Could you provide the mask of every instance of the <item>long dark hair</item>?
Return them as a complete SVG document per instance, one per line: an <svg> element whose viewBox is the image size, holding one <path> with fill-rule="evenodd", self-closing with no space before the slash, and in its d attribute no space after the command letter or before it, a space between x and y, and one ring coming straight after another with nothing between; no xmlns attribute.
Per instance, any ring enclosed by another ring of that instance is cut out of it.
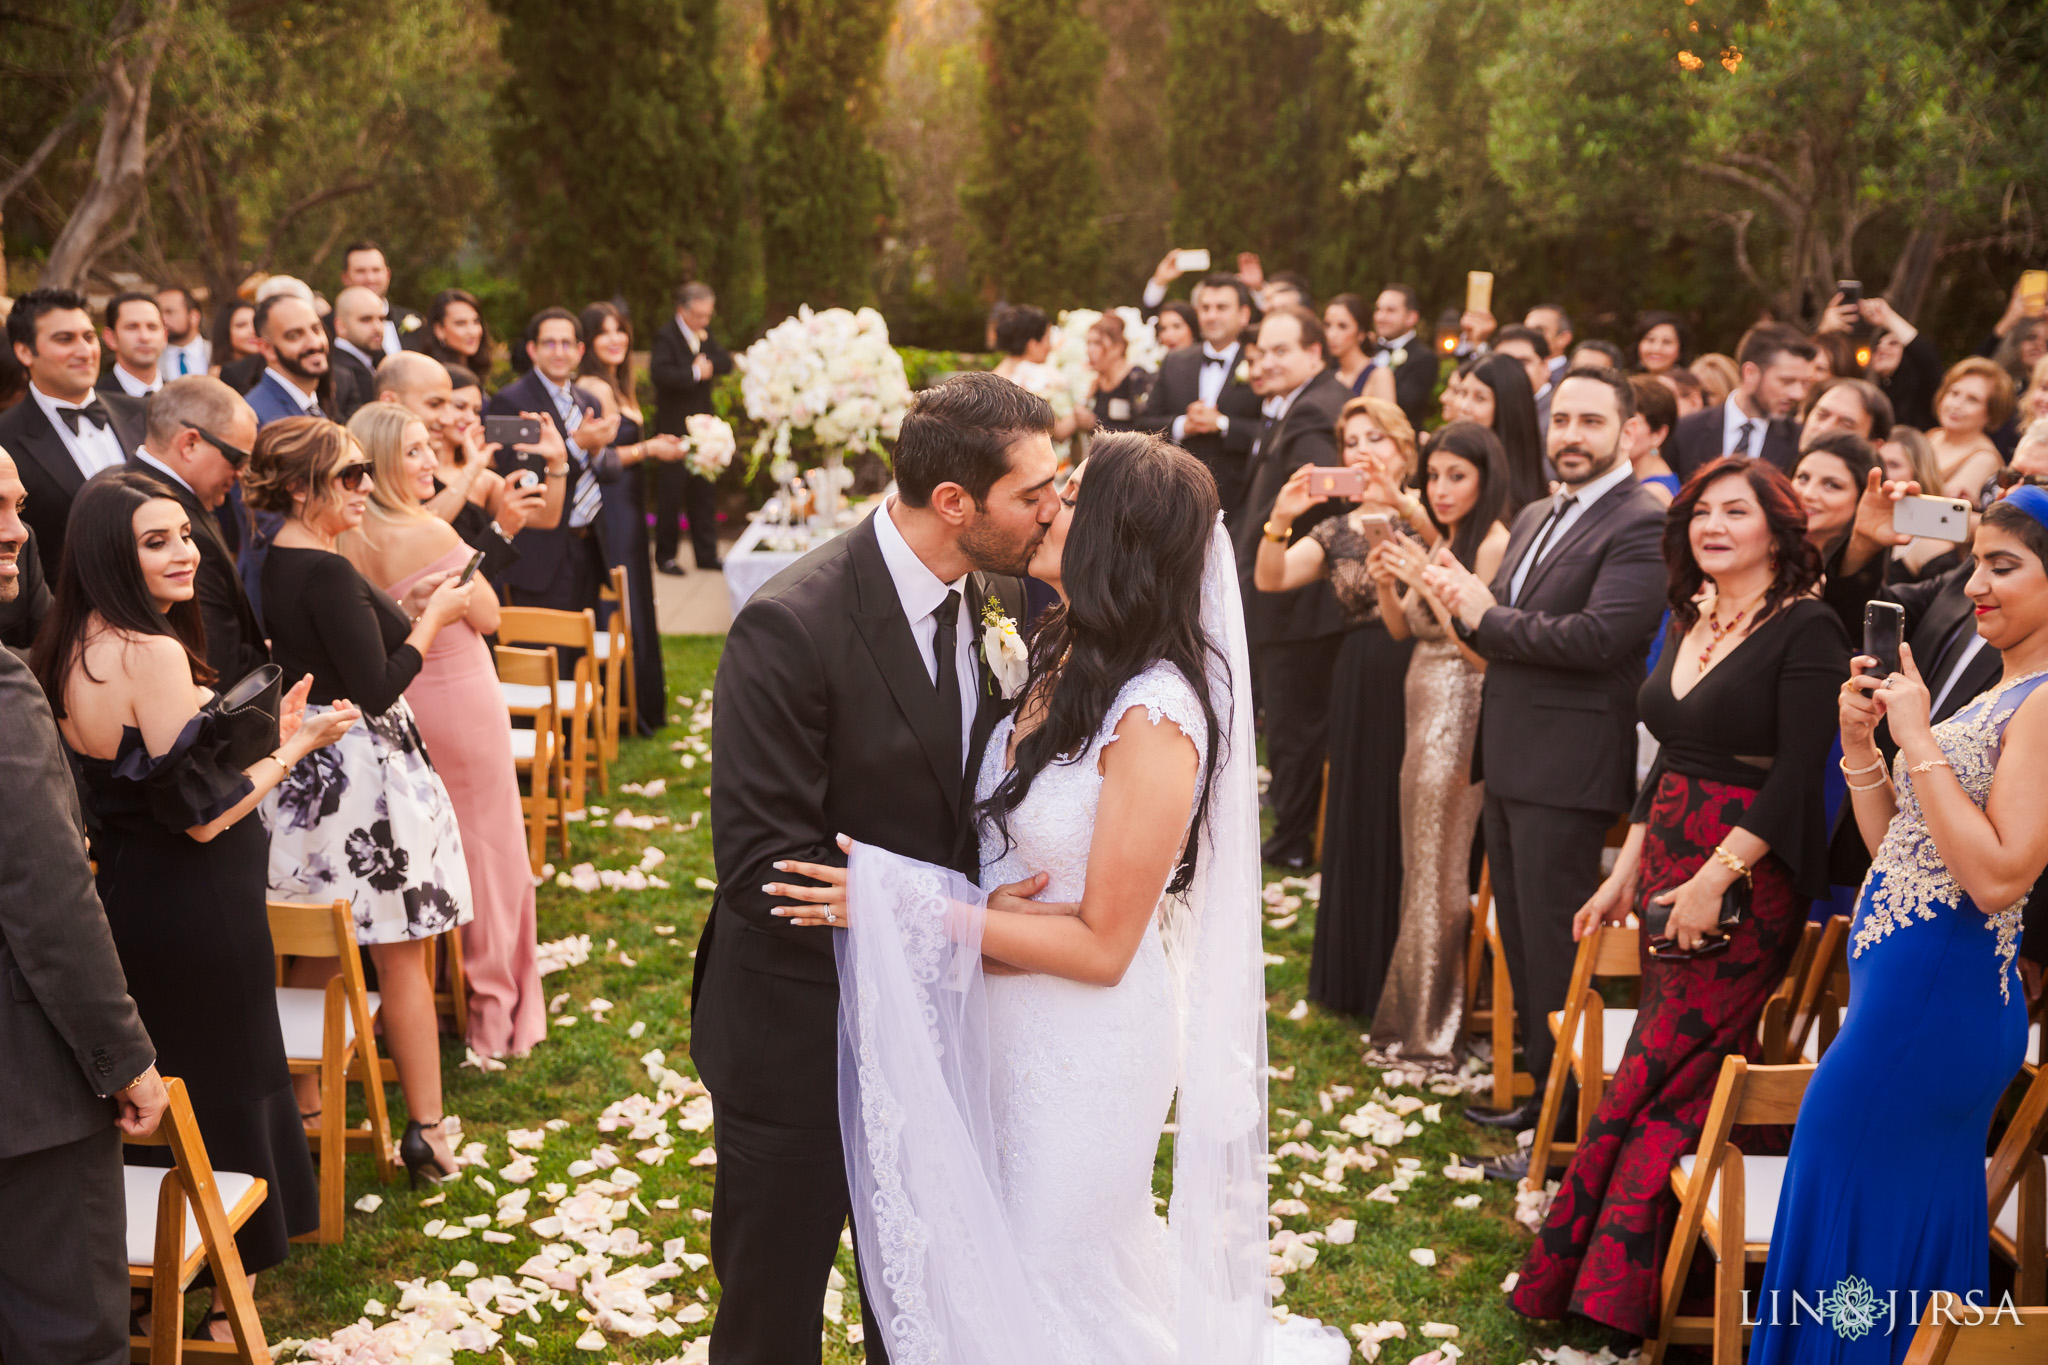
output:
<svg viewBox="0 0 2048 1365"><path fill-rule="evenodd" d="M1061 570L1067 601L1043 615L1031 638L1029 678L1020 696L1044 703L1044 720L1018 743L1014 765L975 813L1009 838L1008 817L1022 802L1035 778L1052 764L1083 760L1123 686L1156 660L1178 668L1201 702L1207 727L1206 763L1186 847L1167 889L1179 894L1192 884L1197 844L1219 758L1221 726L1206 683L1210 646L1200 626L1203 573L1219 508L1214 478L1197 459L1154 434L1120 431L1102 437L1093 445L1065 543Z"/></svg>
<svg viewBox="0 0 2048 1365"><path fill-rule="evenodd" d="M1724 477L1745 477L1764 514L1772 538L1775 574L1756 625L1808 593L1822 579L1822 557L1806 538L1807 517L1790 482L1780 470L1764 461L1727 455L1704 466L1684 484L1668 509L1662 547L1668 572L1668 600L1675 630L1682 635L1696 623L1700 614L1694 600L1706 581L1690 547L1689 530L1693 512L1708 487Z"/></svg>
<svg viewBox="0 0 2048 1365"><path fill-rule="evenodd" d="M1628 355L1626 369L1632 372L1642 372L1639 349L1642 342L1657 326L1670 325L1678 338L1679 350L1674 368L1683 368L1690 365L1695 356L1692 332L1686 320L1677 313L1663 310L1648 310L1639 315Z"/></svg>
<svg viewBox="0 0 2048 1365"><path fill-rule="evenodd" d="M233 321L237 313L243 310L254 311L256 304L232 295L217 307L213 316L210 340L212 363L223 366L241 358L234 350L232 341ZM253 351L247 354L261 354Z"/></svg>
<svg viewBox="0 0 2048 1365"><path fill-rule="evenodd" d="M56 717L64 717L65 682L75 662L83 670L82 652L91 617L96 612L112 629L136 636L166 636L177 640L185 649L194 682L210 685L217 677L206 661L203 619L196 595L159 612L143 578L132 524L136 510L150 501L175 501L156 478L133 470L111 470L85 482L72 503L56 576L54 602L35 639L29 663Z"/></svg>
<svg viewBox="0 0 2048 1365"><path fill-rule="evenodd" d="M1506 520L1510 477L1500 439L1489 429L1474 422L1462 421L1442 427L1432 439L1424 455L1420 475L1425 491L1424 506L1430 521L1440 535L1449 535L1452 554L1469 570L1474 564L1478 548L1496 523ZM1471 510L1451 536L1426 497L1427 459L1441 452L1461 459L1475 468L1480 478L1479 493Z"/></svg>
<svg viewBox="0 0 2048 1365"><path fill-rule="evenodd" d="M1536 406L1525 368L1517 358L1492 354L1473 367L1469 375L1492 390L1495 400L1493 431L1500 440L1509 476L1509 507L1507 515L1511 517L1524 506L1546 496L1549 488L1543 472L1544 444L1537 427Z"/></svg>
<svg viewBox="0 0 2048 1365"><path fill-rule="evenodd" d="M465 365L481 375L490 369L492 342L489 326L478 298L472 292L459 288L447 288L436 294L429 305L427 324L426 353L443 362ZM460 353L437 338L432 329L445 321L448 308L453 303L466 304L476 312L480 326L478 350L471 356Z"/></svg>
<svg viewBox="0 0 2048 1365"><path fill-rule="evenodd" d="M642 419L637 398L632 356L633 329L630 321L618 307L608 302L593 302L581 310L580 319L586 343L578 373L603 379L611 386L629 417L637 423ZM614 320L627 339L627 354L615 371L596 356L595 342L607 318Z"/></svg>

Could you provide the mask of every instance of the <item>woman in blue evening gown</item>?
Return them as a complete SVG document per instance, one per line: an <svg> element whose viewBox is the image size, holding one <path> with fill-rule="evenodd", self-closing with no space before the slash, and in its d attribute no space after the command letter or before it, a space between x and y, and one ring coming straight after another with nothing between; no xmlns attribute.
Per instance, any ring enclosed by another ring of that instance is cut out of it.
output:
<svg viewBox="0 0 2048 1365"><path fill-rule="evenodd" d="M1876 849L1851 928L1849 1014L1810 1084L1795 1131L1761 1294L1751 1302L1751 1365L1872 1365L1902 1361L1932 1292L1946 1291L1991 1308L1984 1154L1994 1109L2023 1060L2028 1030L2024 993L2014 959L2027 892L2048 861L2048 702L2025 704L2048 678L2048 492L2029 488L1987 512L1976 542L1978 563L1968 588L1985 643L2002 650L2004 675L1998 685L1938 727L1928 725L1929 697L1908 649L1899 675L1852 677L1842 690L1842 759L1860 830ZM1872 732L1884 716L1900 748L1889 781Z"/></svg>

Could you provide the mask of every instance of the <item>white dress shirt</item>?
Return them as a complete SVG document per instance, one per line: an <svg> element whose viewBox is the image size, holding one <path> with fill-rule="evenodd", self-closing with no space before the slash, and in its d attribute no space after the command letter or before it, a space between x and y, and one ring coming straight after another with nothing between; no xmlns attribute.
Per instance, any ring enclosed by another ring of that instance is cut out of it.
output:
<svg viewBox="0 0 2048 1365"><path fill-rule="evenodd" d="M1374 357L1375 363L1391 360L1391 356L1394 351L1401 350L1413 344L1417 334L1413 328L1401 336L1380 344Z"/></svg>
<svg viewBox="0 0 2048 1365"><path fill-rule="evenodd" d="M1732 393L1724 403L1724 432L1721 449L1724 454L1760 458L1765 435L1769 424L1767 419L1750 417L1739 405ZM1750 425L1746 443L1739 438L1745 422Z"/></svg>
<svg viewBox="0 0 2048 1365"><path fill-rule="evenodd" d="M136 458L161 473L189 491L194 491L184 477L164 464L147 451L146 447L138 446L134 454Z"/></svg>
<svg viewBox="0 0 2048 1365"><path fill-rule="evenodd" d="M29 393L42 409L84 477L89 478L104 469L117 467L125 463L126 456L110 422L103 428L81 420L77 433L59 414L61 408L87 405L98 400L98 393L90 394L86 404L75 405L60 402L42 391L31 380Z"/></svg>
<svg viewBox="0 0 2048 1365"><path fill-rule="evenodd" d="M1565 497L1573 500L1540 535L1542 540L1518 563L1510 584L1509 605L1517 603L1525 581L1532 569L1556 547L1591 505L1632 475L1633 469L1630 460L1623 458L1618 460L1614 468L1576 489L1566 488L1555 496L1553 510Z"/></svg>
<svg viewBox="0 0 2048 1365"><path fill-rule="evenodd" d="M1201 361L1198 371L1198 398L1204 404L1214 406L1231 376L1239 356L1240 347L1235 343L1220 352L1205 340L1201 344ZM1178 444L1184 442L1186 419L1184 414L1173 419L1170 430L1171 439ZM1219 435L1228 435L1229 416L1218 414Z"/></svg>
<svg viewBox="0 0 2048 1365"><path fill-rule="evenodd" d="M395 321L387 313L387 317L384 326L383 348L386 355L396 355L402 348L400 335Z"/></svg>
<svg viewBox="0 0 2048 1365"><path fill-rule="evenodd" d="M163 380L168 381L191 374L207 375L210 365L210 344L206 338L195 333L192 339L182 345L167 345L160 358L159 373Z"/></svg>
<svg viewBox="0 0 2048 1365"><path fill-rule="evenodd" d="M950 590L960 592L955 666L960 698L962 771L970 756L973 722L978 706L979 677L973 655L977 634L966 591L966 575L950 583L939 581L906 541L892 518L896 500L893 495L874 520L879 545L928 677L937 686L936 648L937 616Z"/></svg>
<svg viewBox="0 0 2048 1365"><path fill-rule="evenodd" d="M325 416L319 405L317 393L308 394L290 377L271 366L266 366L265 373L284 389L287 394L297 401L306 415Z"/></svg>
<svg viewBox="0 0 2048 1365"><path fill-rule="evenodd" d="M162 385L163 381L160 376L146 383L130 373L120 364L116 363L112 368L111 373L125 392L132 397L143 398L157 391Z"/></svg>
<svg viewBox="0 0 2048 1365"><path fill-rule="evenodd" d="M1973 659L1987 645L1982 636L1976 633L1973 621L1966 621L1962 627L1971 630L1970 638L1960 646L1945 678L1930 704L1930 714L1938 714L1943 704Z"/></svg>

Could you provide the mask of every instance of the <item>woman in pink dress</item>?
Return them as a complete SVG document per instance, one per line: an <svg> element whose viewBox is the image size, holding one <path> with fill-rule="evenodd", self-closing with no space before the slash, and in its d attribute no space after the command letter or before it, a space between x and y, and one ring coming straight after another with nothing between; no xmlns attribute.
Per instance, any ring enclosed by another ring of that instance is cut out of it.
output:
<svg viewBox="0 0 2048 1365"><path fill-rule="evenodd" d="M443 629L406 694L433 765L447 789L456 812L472 888L475 916L461 931L470 992L468 1044L483 1057L523 1056L546 1035L544 1000L537 963L535 897L510 738L510 724L485 636L496 630L500 605L487 584L478 581L468 617ZM372 495L362 526L342 539L341 550L371 582L400 599L422 581L461 572L473 553L452 528L421 506L432 493L436 456L424 423L403 407L378 402L361 408L348 427L374 466Z"/></svg>

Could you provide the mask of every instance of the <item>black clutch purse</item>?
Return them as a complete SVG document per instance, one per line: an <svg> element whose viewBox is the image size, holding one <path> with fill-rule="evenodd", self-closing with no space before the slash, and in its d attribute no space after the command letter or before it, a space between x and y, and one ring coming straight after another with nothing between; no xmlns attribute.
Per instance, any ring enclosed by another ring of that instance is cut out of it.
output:
<svg viewBox="0 0 2048 1365"><path fill-rule="evenodd" d="M1659 904L1652 898L1646 897L1639 910L1642 931L1648 940L1650 956L1663 960L1680 961L1715 955L1728 949L1731 931L1748 915L1752 901L1752 883L1750 873L1746 871L1723 892L1716 936L1706 938L1696 948L1680 949L1668 935L1668 922L1672 906Z"/></svg>
<svg viewBox="0 0 2048 1365"><path fill-rule="evenodd" d="M202 706L202 711L211 713L225 740L222 752L229 765L244 769L277 750L280 744L281 667L266 663Z"/></svg>

